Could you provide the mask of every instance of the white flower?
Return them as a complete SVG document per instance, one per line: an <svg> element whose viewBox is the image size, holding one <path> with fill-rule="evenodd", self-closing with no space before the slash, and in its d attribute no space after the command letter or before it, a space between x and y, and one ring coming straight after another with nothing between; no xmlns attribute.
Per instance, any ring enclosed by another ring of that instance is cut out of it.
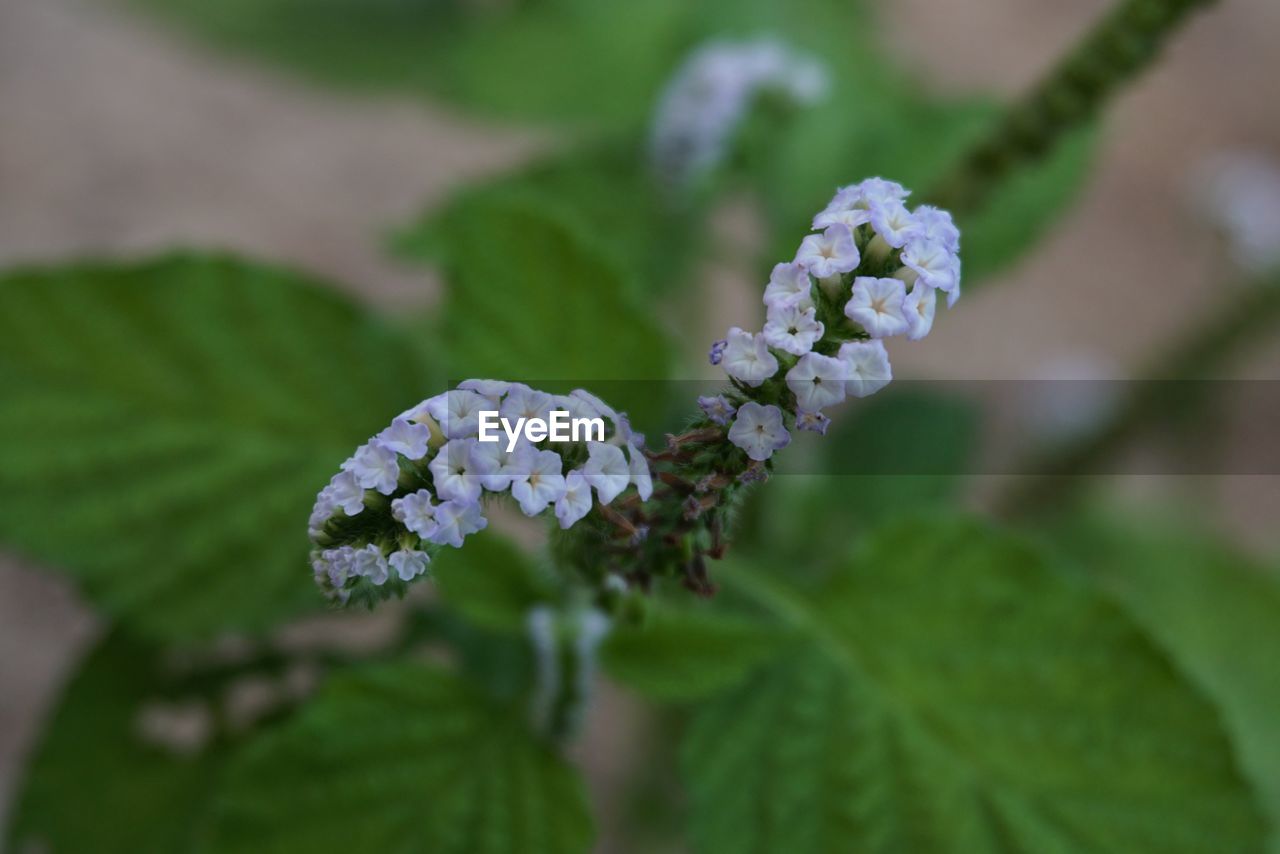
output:
<svg viewBox="0 0 1280 854"><path fill-rule="evenodd" d="M728 425L737 410L728 399L721 395L716 396L698 396L698 404L704 413L712 422L723 425Z"/></svg>
<svg viewBox="0 0 1280 854"><path fill-rule="evenodd" d="M908 326L906 336L910 340L919 340L928 335L931 330L936 312L937 296L937 291L921 284L917 283L906 297L904 301L904 312Z"/></svg>
<svg viewBox="0 0 1280 854"><path fill-rule="evenodd" d="M847 317L862 326L872 338L882 338L902 334L908 330L909 324L904 312L905 286L901 280L894 278L857 277L853 282L851 298L845 305L844 312Z"/></svg>
<svg viewBox="0 0 1280 854"><path fill-rule="evenodd" d="M920 238L909 240L901 255L901 260L904 265L918 274L918 280L927 286L947 292L957 289L959 284L959 271L958 258L941 243Z"/></svg>
<svg viewBox="0 0 1280 854"><path fill-rule="evenodd" d="M651 158L654 169L670 182L684 186L722 162L734 132L761 91L773 91L796 103L808 103L822 96L828 84L824 67L775 41L761 40L744 42L715 41L698 48L680 68L662 93L652 125Z"/></svg>
<svg viewBox="0 0 1280 854"><path fill-rule="evenodd" d="M359 484L354 474L348 471L344 471L334 476L327 487L328 499L335 507L342 509L347 516L356 516L363 510L364 490Z"/></svg>
<svg viewBox="0 0 1280 854"><path fill-rule="evenodd" d="M812 223L813 229L824 229L833 225L842 224L852 229L870 221L870 212L859 184L839 189L823 211L816 215Z"/></svg>
<svg viewBox="0 0 1280 854"><path fill-rule="evenodd" d="M805 412L815 412L829 406L837 404L845 398L846 391L845 387L848 371L846 364L840 359L810 352L804 355L786 375L787 386L795 394L798 408Z"/></svg>
<svg viewBox="0 0 1280 854"><path fill-rule="evenodd" d="M435 419L436 412L442 414L447 410L448 393L446 392L431 397L404 411L397 417L414 423L421 422L426 418Z"/></svg>
<svg viewBox="0 0 1280 854"><path fill-rule="evenodd" d="M570 419L603 417L588 401L571 394L553 396L553 408L565 411Z"/></svg>
<svg viewBox="0 0 1280 854"><path fill-rule="evenodd" d="M816 319L816 308L810 307L803 309L793 303L778 303L768 309L768 319L763 330L763 337L768 345L795 355L802 355L809 352L817 341L821 339L824 332L824 325Z"/></svg>
<svg viewBox="0 0 1280 854"><path fill-rule="evenodd" d="M947 291L947 308L953 307L960 297L961 291L960 281L961 277L961 260L957 254L953 259L952 267L955 283L953 288Z"/></svg>
<svg viewBox="0 0 1280 854"><path fill-rule="evenodd" d="M929 205L921 205L914 210L913 215L916 225L915 236L941 244L952 253L958 252L960 234L949 212Z"/></svg>
<svg viewBox="0 0 1280 854"><path fill-rule="evenodd" d="M775 405L763 406L753 401L749 401L740 406L736 418L728 433L729 440L736 446L743 449L751 459L759 461L767 460L773 453L789 444L791 437L783 425L781 410Z"/></svg>
<svg viewBox="0 0 1280 854"><path fill-rule="evenodd" d="M795 263L802 265L809 273L818 278L824 278L852 271L859 265L860 257L851 229L845 224L836 224L828 227L820 234L813 234L804 238L795 258Z"/></svg>
<svg viewBox="0 0 1280 854"><path fill-rule="evenodd" d="M478 430L479 414L480 410L492 410L492 404L489 400L473 391L456 389L430 399L426 403L427 412L440 426L447 438L453 439L476 435Z"/></svg>
<svg viewBox="0 0 1280 854"><path fill-rule="evenodd" d="M588 460L581 470L588 483L595 488L601 504L607 505L630 484L631 476L630 467L621 449L616 446L594 442L587 442Z"/></svg>
<svg viewBox="0 0 1280 854"><path fill-rule="evenodd" d="M505 439L495 442L477 442L471 447L469 460L471 473L477 476L484 489L495 492L500 492L508 489L514 476L529 473L536 449L521 436L511 452L507 452Z"/></svg>
<svg viewBox="0 0 1280 854"><path fill-rule="evenodd" d="M549 450L542 450L533 455L524 473L513 476L511 483L511 491L525 515L532 516L542 511L547 505L556 501L565 493L565 479L563 475L563 462L559 454Z"/></svg>
<svg viewBox="0 0 1280 854"><path fill-rule="evenodd" d="M728 343L724 351L722 365L728 375L752 387L758 386L778 371L779 365L777 359L769 352L763 335L754 335L737 327L729 329L727 337Z"/></svg>
<svg viewBox="0 0 1280 854"><path fill-rule="evenodd" d="M483 515L478 503L469 503L449 500L439 505L435 511L436 528L427 538L434 543L456 547L461 547L465 536L483 530L487 525L487 520Z"/></svg>
<svg viewBox="0 0 1280 854"><path fill-rule="evenodd" d="M567 529L587 515L592 506L591 485L580 471L574 470L565 477L565 492L556 502L555 513L562 529Z"/></svg>
<svg viewBox="0 0 1280 854"><path fill-rule="evenodd" d="M367 489L372 488L385 495L395 493L400 473L398 458L395 452L375 443L362 446L350 461L349 470L355 477L360 486Z"/></svg>
<svg viewBox="0 0 1280 854"><path fill-rule="evenodd" d="M508 419L514 425L519 418L545 420L549 418L549 413L555 406L556 401L550 394L532 389L522 384L513 383L500 407L500 417Z"/></svg>
<svg viewBox="0 0 1280 854"><path fill-rule="evenodd" d="M433 484L436 495L443 499L469 503L477 502L481 493L482 482L479 474L471 470L471 450L478 442L475 438L453 439L445 443L440 449L429 465Z"/></svg>
<svg viewBox="0 0 1280 854"><path fill-rule="evenodd" d="M430 538L436 529L435 510L430 491L422 489L391 502L393 517L404 525L407 529L420 537Z"/></svg>
<svg viewBox="0 0 1280 854"><path fill-rule="evenodd" d="M819 433L821 435L825 435L830 424L830 420L827 416L820 412L801 412L796 414L795 424L798 429Z"/></svg>
<svg viewBox="0 0 1280 854"><path fill-rule="evenodd" d="M865 397L888 385L893 378L887 352L881 340L847 342L841 347L838 354L839 359L844 362L848 370L846 386L847 393L851 396L860 398Z"/></svg>
<svg viewBox="0 0 1280 854"><path fill-rule="evenodd" d="M812 286L809 274L801 264L793 262L775 264L764 293L764 303L770 307L781 304L795 304L803 308L812 307Z"/></svg>
<svg viewBox="0 0 1280 854"><path fill-rule="evenodd" d="M508 391L512 384L506 381L487 379L468 379L459 383L457 388L474 392L485 398L491 403L498 404L504 394Z"/></svg>
<svg viewBox="0 0 1280 854"><path fill-rule="evenodd" d="M332 588L342 588L351 574L356 550L350 546L343 546L335 549L328 549L321 553L319 560L313 562L313 568L318 572L323 572Z"/></svg>
<svg viewBox="0 0 1280 854"><path fill-rule="evenodd" d="M629 469L631 477L631 483L635 485L639 496L642 501L647 501L651 497L653 489L651 472L642 449L635 446L628 448Z"/></svg>
<svg viewBox="0 0 1280 854"><path fill-rule="evenodd" d="M894 199L872 204L870 221L877 234L892 248L902 248L914 233L917 227L915 219L902 202Z"/></svg>
<svg viewBox="0 0 1280 854"><path fill-rule="evenodd" d="M401 550L391 554L388 560L389 565L393 568L401 581L407 582L425 572L430 561L430 557L426 552L415 550Z"/></svg>
<svg viewBox="0 0 1280 854"><path fill-rule="evenodd" d="M332 516L337 508L332 498L331 491L326 487L318 493L308 524L309 536L313 539L319 537L323 530L324 526Z"/></svg>
<svg viewBox="0 0 1280 854"><path fill-rule="evenodd" d="M366 578L375 585L379 586L385 583L389 577L387 560L376 546L369 544L363 548L356 550L351 561L350 574Z"/></svg>
<svg viewBox="0 0 1280 854"><path fill-rule="evenodd" d="M871 209L873 205L904 200L910 193L898 183L878 178L869 178L860 183L841 188L824 210L814 218L813 227L817 229L840 223L854 228L871 221Z"/></svg>
<svg viewBox="0 0 1280 854"><path fill-rule="evenodd" d="M583 389L576 389L570 392L570 396L587 404L593 412L589 415L604 417L616 423L620 417L617 411L595 395Z"/></svg>
<svg viewBox="0 0 1280 854"><path fill-rule="evenodd" d="M1227 151L1216 154L1193 173L1194 204L1218 229L1226 240L1230 258L1247 271L1262 274L1280 267L1280 167L1268 156L1258 151Z"/></svg>
<svg viewBox="0 0 1280 854"><path fill-rule="evenodd" d="M638 448L644 448L644 435L634 431L626 413L618 413L615 425L616 431L611 441Z"/></svg>
<svg viewBox="0 0 1280 854"><path fill-rule="evenodd" d="M416 461L426 456L431 430L424 425L399 416L386 428L375 437L375 443L397 454L401 454L411 461Z"/></svg>

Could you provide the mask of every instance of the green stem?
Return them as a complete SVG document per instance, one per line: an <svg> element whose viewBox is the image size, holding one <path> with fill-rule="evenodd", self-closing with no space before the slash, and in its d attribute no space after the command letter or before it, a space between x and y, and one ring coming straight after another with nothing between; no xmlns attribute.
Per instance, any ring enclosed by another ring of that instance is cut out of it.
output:
<svg viewBox="0 0 1280 854"><path fill-rule="evenodd" d="M1209 5L1215 0L1123 0L1051 71L1032 90L1006 112L1002 120L959 161L930 194L930 201L958 216L978 210L997 187L1019 169L1047 156L1067 133L1091 120L1117 91L1154 59L1163 45L1195 8Z"/></svg>
<svg viewBox="0 0 1280 854"><path fill-rule="evenodd" d="M997 502L998 510L1007 515L1031 515L1059 504L1085 482L1083 475L1095 474L1150 426L1168 422L1204 407L1207 402L1203 396L1190 394L1185 382L1212 380L1251 345L1271 334L1280 323L1280 274L1249 283L1222 305L1216 313L1201 321L1145 373L1146 380L1135 385L1133 393L1109 418L1090 433L1063 446L1034 454L1019 470L1035 473L1018 483Z"/></svg>

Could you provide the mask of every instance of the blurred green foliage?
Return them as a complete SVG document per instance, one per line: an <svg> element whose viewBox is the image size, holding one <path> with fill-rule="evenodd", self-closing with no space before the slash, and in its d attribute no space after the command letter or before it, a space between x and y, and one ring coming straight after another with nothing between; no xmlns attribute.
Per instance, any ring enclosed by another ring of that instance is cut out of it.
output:
<svg viewBox="0 0 1280 854"><path fill-rule="evenodd" d="M621 5L582 0L336 0L134 0L215 43L340 86L437 96L484 115L532 120L565 120L594 124L630 125L649 109L657 89L691 48L710 37L739 37L770 33L854 67L871 42L863 4L828 0L712 0L700 3L666 0Z"/></svg>
<svg viewBox="0 0 1280 854"><path fill-rule="evenodd" d="M1256 785L1274 828L1280 827L1280 724L1276 723L1280 700L1280 586L1275 565L1262 562L1206 531L1196 522L1178 518L1140 518L1101 506L1060 523L1052 532L1053 543L1074 561L1075 568L1130 609L1140 623L1174 658L1180 667L1219 705L1226 725L1234 739L1241 764ZM1271 850L1280 853L1280 836L1273 831Z"/></svg>
<svg viewBox="0 0 1280 854"><path fill-rule="evenodd" d="M226 630L263 630L317 602L297 581L306 540L286 535L308 516L315 495L354 446L440 385L442 374L421 360L406 339L330 288L302 274L227 257L191 254L135 263L86 264L13 271L0 278L0 525L0 537L20 551L68 570L107 614L126 620L139 632L166 638L205 637Z"/></svg>
<svg viewBox="0 0 1280 854"><path fill-rule="evenodd" d="M389 850L445 852L555 852L587 850L593 832L582 782L549 746L536 740L516 709L496 704L468 683L437 668L402 661L335 677L295 720L253 742L236 756L212 808L208 852L339 852Z"/></svg>
<svg viewBox="0 0 1280 854"><path fill-rule="evenodd" d="M867 540L840 574L813 594L800 593L773 575L736 565L723 574L727 584L743 589L804 640L779 647L779 662L703 709L688 732L683 764L692 795L691 828L701 851L1021 851L1109 850L1160 851L1259 850L1266 828L1238 772L1213 707L1189 688L1167 659L1121 611L1087 586L1071 579L1018 539L971 522L918 516L892 524Z"/></svg>
<svg viewBox="0 0 1280 854"><path fill-rule="evenodd" d="M223 748L195 743L192 750L143 737L143 710L163 704L163 654L156 648L133 640L118 632L102 641L85 659L64 692L61 704L46 725L44 739L31 761L9 830L7 850L90 851L102 854L131 854L196 850L207 819L207 799L219 779L227 754ZM192 701L190 696L167 697L173 703Z"/></svg>

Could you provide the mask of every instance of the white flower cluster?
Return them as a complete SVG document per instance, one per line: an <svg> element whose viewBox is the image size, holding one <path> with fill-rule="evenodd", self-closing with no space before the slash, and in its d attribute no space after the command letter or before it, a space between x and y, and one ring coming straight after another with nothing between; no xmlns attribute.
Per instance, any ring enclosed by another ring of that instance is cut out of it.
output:
<svg viewBox="0 0 1280 854"><path fill-rule="evenodd" d="M795 52L776 40L764 38L745 42L714 41L697 49L675 74L661 96L652 125L651 158L657 172L679 186L720 164L733 134L746 115L755 97L762 92L775 92L799 105L818 101L827 91L828 79L825 69L815 60Z"/></svg>
<svg viewBox="0 0 1280 854"><path fill-rule="evenodd" d="M332 598L344 602L362 581L381 588L390 581L407 582L426 571L433 547L461 547L465 537L488 526L481 502L486 493L509 493L526 516L538 515L551 506L562 528L570 527L589 513L595 500L606 505L633 484L644 501L652 492L652 477L642 450L644 438L631 430L628 418L581 388L566 395L552 395L518 383L489 380L469 380L406 411L354 453L318 495L308 526L313 545L312 562L317 584ZM561 410L576 418L601 418L607 425L603 441L535 443L522 436L508 449L508 442L479 442L480 412L497 411L503 419L548 418L553 410Z"/></svg>
<svg viewBox="0 0 1280 854"><path fill-rule="evenodd" d="M829 420L821 411L846 398L868 396L891 382L892 372L883 339L899 335L918 341L930 332L940 291L951 306L960 294L959 232L948 213L930 206L906 207L907 190L895 182L874 178L841 189L813 222L814 233L804 238L793 261L776 265L763 295L768 317L763 330L754 334L736 327L712 346L710 358L745 390L758 389L785 369L785 385L795 399L795 427L825 434ZM725 396L701 398L699 402L710 421L731 426L727 437L753 460L764 460L791 441L780 406L749 400L737 407Z"/></svg>
<svg viewBox="0 0 1280 854"><path fill-rule="evenodd" d="M1264 154L1251 152L1224 152L1211 159L1198 171L1193 187L1195 207L1206 215L1221 231L1227 242L1232 257L1243 269L1257 273L1266 273L1280 268L1280 165Z"/></svg>

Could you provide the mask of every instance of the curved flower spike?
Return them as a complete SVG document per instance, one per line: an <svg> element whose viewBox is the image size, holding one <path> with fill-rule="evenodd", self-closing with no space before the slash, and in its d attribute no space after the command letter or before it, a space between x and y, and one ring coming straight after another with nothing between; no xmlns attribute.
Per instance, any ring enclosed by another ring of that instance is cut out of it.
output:
<svg viewBox="0 0 1280 854"><path fill-rule="evenodd" d="M760 334L734 327L713 349L712 363L720 365L735 385L735 393L700 400L707 424L728 425L727 439L760 464L790 438L785 425L825 434L828 418L820 411L846 398L867 396L888 384L893 374L883 341L900 335L912 341L925 337L932 328L940 291L950 307L960 293L960 234L948 212L925 204L910 210L904 202L911 192L895 182L874 177L838 190L828 206L813 219L814 233L804 238L793 261L775 265L764 293L768 321ZM762 441L759 429L760 410L749 408L748 403L777 410L783 420L769 429L769 441Z"/></svg>
<svg viewBox="0 0 1280 854"><path fill-rule="evenodd" d="M390 425L356 450L318 495L309 523L315 581L334 602L373 601L401 593L406 584L427 573L432 555L444 547L462 547L466 537L487 527L485 501L508 493L527 516L553 513L562 528L568 528L634 485L642 501L652 490L652 480L639 435L633 433L625 416L582 389L559 397L515 383L491 380L467 380L454 389L429 399L397 416Z"/></svg>

